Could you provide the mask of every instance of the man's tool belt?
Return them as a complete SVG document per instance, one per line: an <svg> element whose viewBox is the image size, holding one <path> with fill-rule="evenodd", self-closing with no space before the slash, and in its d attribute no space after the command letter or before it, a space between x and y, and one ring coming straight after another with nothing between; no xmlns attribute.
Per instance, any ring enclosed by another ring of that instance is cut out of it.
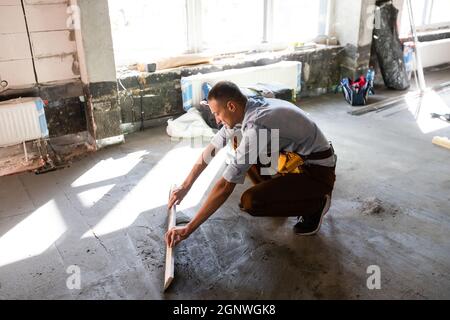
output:
<svg viewBox="0 0 450 320"><path fill-rule="evenodd" d="M306 161L311 160L321 160L326 159L330 157L334 154L334 149L330 143L330 148L324 151L313 153L309 155L305 156L292 152L284 152L280 153L278 164L278 173L281 174L295 173L298 174L303 173L302 167Z"/></svg>

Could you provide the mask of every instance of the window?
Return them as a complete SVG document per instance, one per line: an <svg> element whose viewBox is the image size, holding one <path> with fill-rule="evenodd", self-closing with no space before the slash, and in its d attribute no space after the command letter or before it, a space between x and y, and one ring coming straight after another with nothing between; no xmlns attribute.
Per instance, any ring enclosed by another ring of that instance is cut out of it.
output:
<svg viewBox="0 0 450 320"><path fill-rule="evenodd" d="M248 47L261 43L263 39L264 7L264 0L208 0L202 2L202 26L201 33L203 37L203 49L211 49L215 50Z"/></svg>
<svg viewBox="0 0 450 320"><path fill-rule="evenodd" d="M273 29L272 40L279 42L292 42L308 40L312 39L319 34L319 21L321 13L321 1L283 0L274 1L273 20Z"/></svg>
<svg viewBox="0 0 450 320"><path fill-rule="evenodd" d="M130 1L120 0L109 0L109 7L116 64L120 65L146 61L170 55L186 53L187 47L187 42L186 11L185 0L134 0Z"/></svg>
<svg viewBox="0 0 450 320"><path fill-rule="evenodd" d="M450 1L448 0L434 0L433 2L433 6L430 18L430 23L432 24L436 24L445 23L450 26Z"/></svg>
<svg viewBox="0 0 450 320"><path fill-rule="evenodd" d="M442 27L446 27L450 26L450 15L447 13L450 12L450 0L411 0L413 14L416 27L418 31L422 31L436 29ZM403 7L401 21L401 30L400 32L402 37L408 36L411 32L407 1L405 1Z"/></svg>
<svg viewBox="0 0 450 320"><path fill-rule="evenodd" d="M157 58L189 53L195 53L207 51L218 53L236 52L256 49L263 44L267 45L311 40L319 34L325 34L325 27L329 0L171 0L109 0L110 13L113 39L116 57L116 63L120 65L136 62L147 62Z"/></svg>

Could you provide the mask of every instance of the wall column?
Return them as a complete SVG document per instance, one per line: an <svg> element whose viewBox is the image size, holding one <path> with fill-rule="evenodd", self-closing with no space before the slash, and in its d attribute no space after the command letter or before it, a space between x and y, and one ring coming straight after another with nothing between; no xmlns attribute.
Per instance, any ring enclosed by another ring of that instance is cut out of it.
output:
<svg viewBox="0 0 450 320"><path fill-rule="evenodd" d="M358 1L352 0L329 0L333 2L334 14L332 15L333 20L330 25L330 34L338 38L341 45L345 46L345 50L341 60L341 75L353 78L366 73L369 66L371 53L372 36L375 19L375 6L376 0L362 0Z"/></svg>
<svg viewBox="0 0 450 320"><path fill-rule="evenodd" d="M84 85L87 105L86 113L89 132L95 141L98 148L108 145L123 142L124 137L120 128L121 120L121 115L118 97L118 93L111 27L109 15L108 0L71 0L73 20L75 25L81 77Z"/></svg>

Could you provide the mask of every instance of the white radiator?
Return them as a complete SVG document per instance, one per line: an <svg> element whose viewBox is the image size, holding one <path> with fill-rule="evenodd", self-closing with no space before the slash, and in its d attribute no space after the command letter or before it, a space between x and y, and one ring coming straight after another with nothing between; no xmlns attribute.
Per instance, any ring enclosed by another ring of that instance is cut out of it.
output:
<svg viewBox="0 0 450 320"><path fill-rule="evenodd" d="M41 98L21 98L0 103L0 147L4 147L42 138L46 138L49 134L44 109L44 104Z"/></svg>
<svg viewBox="0 0 450 320"><path fill-rule="evenodd" d="M233 69L217 72L195 75L181 78L181 84L183 99L183 108L188 111L191 107L200 105L202 94L202 83L208 83L213 86L220 81L231 81L241 87L251 86L260 83L276 83L281 84L300 92L301 88L301 74L302 66L301 62L291 61L284 61L274 64L263 66L238 69Z"/></svg>
<svg viewBox="0 0 450 320"><path fill-rule="evenodd" d="M423 68L427 68L429 67L436 66L450 62L450 39L441 39L443 40L429 41L420 43L420 53L421 55Z"/></svg>

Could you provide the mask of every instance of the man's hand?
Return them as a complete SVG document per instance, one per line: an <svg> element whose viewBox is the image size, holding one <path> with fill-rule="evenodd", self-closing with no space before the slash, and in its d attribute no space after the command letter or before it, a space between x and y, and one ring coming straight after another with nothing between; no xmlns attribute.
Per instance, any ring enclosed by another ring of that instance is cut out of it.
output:
<svg viewBox="0 0 450 320"><path fill-rule="evenodd" d="M173 205L179 205L189 191L189 188L182 186L180 186L173 190L172 191L168 204L168 208L171 209Z"/></svg>
<svg viewBox="0 0 450 320"><path fill-rule="evenodd" d="M205 221L226 201L233 191L236 184L227 182L223 177L216 183L211 192L208 196L205 202L197 213L191 221L184 227L176 227L171 229L167 232L165 237L167 245L170 247L174 247L179 243L189 237L189 235L193 232Z"/></svg>
<svg viewBox="0 0 450 320"><path fill-rule="evenodd" d="M192 232L188 226L185 226L181 227L175 227L171 229L167 232L165 236L165 240L167 245L172 248L179 244L182 241L188 238L191 233Z"/></svg>

